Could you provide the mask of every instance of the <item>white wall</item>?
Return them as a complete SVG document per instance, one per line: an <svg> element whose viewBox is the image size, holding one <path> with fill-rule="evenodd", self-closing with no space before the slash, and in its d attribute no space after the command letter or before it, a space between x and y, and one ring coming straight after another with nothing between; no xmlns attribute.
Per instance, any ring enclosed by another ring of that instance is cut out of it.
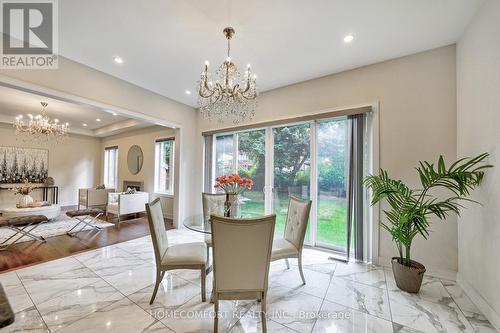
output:
<svg viewBox="0 0 500 333"><path fill-rule="evenodd" d="M48 168L49 176L55 178L55 184L59 186L59 204L63 206L77 205L78 201L78 188L83 188L96 186L99 182L101 169L100 139L77 135L71 135L62 143L51 146L25 143L16 138L15 132L12 125L0 124L0 145L7 146L41 148L49 150L49 164ZM13 194L7 191L0 191L0 208L12 205L16 203L17 199ZM41 200L41 191L39 190L33 192L36 199ZM4 187L9 185L5 184Z"/></svg>
<svg viewBox="0 0 500 333"><path fill-rule="evenodd" d="M117 192L122 190L123 181L139 181L144 182L144 187L143 191L149 192L151 200L158 196L154 194L155 146L155 140L159 138L171 137L175 135L174 130L160 126L153 126L108 137L102 139L100 153L104 155L104 148L110 146L118 146L118 185ZM127 157L128 151L132 145L138 145L143 150L143 165L141 171L135 175L131 174L127 165ZM173 214L173 196L161 195L164 211L166 217L172 218ZM101 182L103 182L103 175L101 171ZM103 165L101 162L101 170L103 170Z"/></svg>
<svg viewBox="0 0 500 333"><path fill-rule="evenodd" d="M259 105L253 122L258 122L295 117L316 112L326 109L380 101L380 167L387 169L392 176L409 182L413 186L418 185L418 179L414 169L419 160L436 160L441 153L450 161L456 159L456 86L455 45L433 50L289 86L263 93L259 98ZM433 232L428 241L416 240L414 248L414 259L423 263L429 268L438 268L453 272L457 271L457 225L455 217L450 217L446 223L436 223L433 227ZM381 231L379 253L383 262L397 253L395 247L386 231ZM199 131L217 128L217 124L209 123L205 120L199 119Z"/></svg>
<svg viewBox="0 0 500 333"><path fill-rule="evenodd" d="M202 188L202 177L192 177L193 166L200 165L200 157L196 142L197 135L196 128L197 114L195 109L106 74L59 56L59 68L55 70L0 70L0 82L6 82L17 85L30 86L36 91L43 90L44 93L54 93L58 96L63 95L71 99L77 98L93 105L98 105L130 114L141 114L145 117L153 117L177 126L176 134L177 152L177 167L176 192L179 196L174 204L177 209L179 215L174 217L174 224L177 225L184 217L201 211L201 204L191 198L198 198Z"/></svg>
<svg viewBox="0 0 500 333"><path fill-rule="evenodd" d="M459 219L458 239L459 249L459 281L487 317L500 329L500 293L497 288L500 278L500 156L500 12L500 0L489 0L479 12L459 42L457 48L457 65L458 129L457 133L458 155L463 156L470 156L485 152L492 154L488 161L496 167L488 171L482 186L472 198L481 202L484 206L472 205L464 211Z"/></svg>

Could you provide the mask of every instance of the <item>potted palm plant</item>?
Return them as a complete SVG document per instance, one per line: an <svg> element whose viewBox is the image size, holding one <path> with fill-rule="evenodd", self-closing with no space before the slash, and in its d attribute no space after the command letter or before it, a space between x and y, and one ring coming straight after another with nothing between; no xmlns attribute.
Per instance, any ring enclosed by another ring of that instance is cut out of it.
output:
<svg viewBox="0 0 500 333"><path fill-rule="evenodd" d="M430 229L430 218L434 216L441 220L445 220L450 213L459 215L462 201L475 201L468 199L471 192L481 184L484 174L484 170L492 166L485 163L489 153L484 153L472 158L464 158L457 161L447 168L444 159L440 156L436 165L426 162L420 162L417 170L422 187L418 189L412 189L400 180L391 179L386 170L380 170L379 175L371 175L365 178L364 182L367 187L372 190L372 206L384 200L388 206L384 211L387 222L380 222L382 227L390 233L398 249L399 256L392 258L392 269L398 288L411 293L419 292L425 270L425 266L413 260L411 254L411 247L414 239L418 234L427 239ZM445 195L437 195L436 190L445 189Z"/></svg>

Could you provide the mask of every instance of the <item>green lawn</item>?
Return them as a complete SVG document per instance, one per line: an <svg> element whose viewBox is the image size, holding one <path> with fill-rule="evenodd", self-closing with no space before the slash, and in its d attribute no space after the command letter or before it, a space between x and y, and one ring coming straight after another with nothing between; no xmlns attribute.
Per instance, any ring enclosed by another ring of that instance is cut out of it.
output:
<svg viewBox="0 0 500 333"><path fill-rule="evenodd" d="M346 246L346 207L341 200L333 198L321 198L318 203L318 241L330 245L334 245L344 247ZM243 196L252 200L244 202L241 206L242 216L252 216L264 214L264 204L263 193L260 191L245 191ZM280 195L273 210L277 216L275 229L275 233L279 234L283 234L285 225L288 208L288 197L285 195ZM306 239L310 237L309 232L310 226L308 226L308 232Z"/></svg>

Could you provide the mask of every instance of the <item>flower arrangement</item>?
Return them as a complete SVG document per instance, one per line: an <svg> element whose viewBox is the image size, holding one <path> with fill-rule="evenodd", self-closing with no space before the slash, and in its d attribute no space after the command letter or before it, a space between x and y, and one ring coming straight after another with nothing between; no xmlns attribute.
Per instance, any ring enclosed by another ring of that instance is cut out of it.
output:
<svg viewBox="0 0 500 333"><path fill-rule="evenodd" d="M14 195L28 195L32 192L35 187L34 188L33 184L29 183L28 180L25 180L23 185L17 186L9 189L13 192L14 192Z"/></svg>
<svg viewBox="0 0 500 333"><path fill-rule="evenodd" d="M223 191L227 194L237 195L241 193L247 189L251 189L253 185L253 182L250 178L242 177L235 173L228 176L220 176L215 179L216 183L215 188Z"/></svg>

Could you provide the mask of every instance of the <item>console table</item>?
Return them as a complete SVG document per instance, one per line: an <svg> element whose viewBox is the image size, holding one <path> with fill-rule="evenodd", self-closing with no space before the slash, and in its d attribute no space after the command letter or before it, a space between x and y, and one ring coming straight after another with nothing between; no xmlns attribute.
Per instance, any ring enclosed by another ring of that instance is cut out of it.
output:
<svg viewBox="0 0 500 333"><path fill-rule="evenodd" d="M42 199L43 201L47 201L53 204L58 204L59 189L58 186L37 186L32 189L36 190L41 189L43 192ZM9 190L9 188L7 187L0 187L0 190ZM11 187L17 186L20 184L12 184Z"/></svg>

